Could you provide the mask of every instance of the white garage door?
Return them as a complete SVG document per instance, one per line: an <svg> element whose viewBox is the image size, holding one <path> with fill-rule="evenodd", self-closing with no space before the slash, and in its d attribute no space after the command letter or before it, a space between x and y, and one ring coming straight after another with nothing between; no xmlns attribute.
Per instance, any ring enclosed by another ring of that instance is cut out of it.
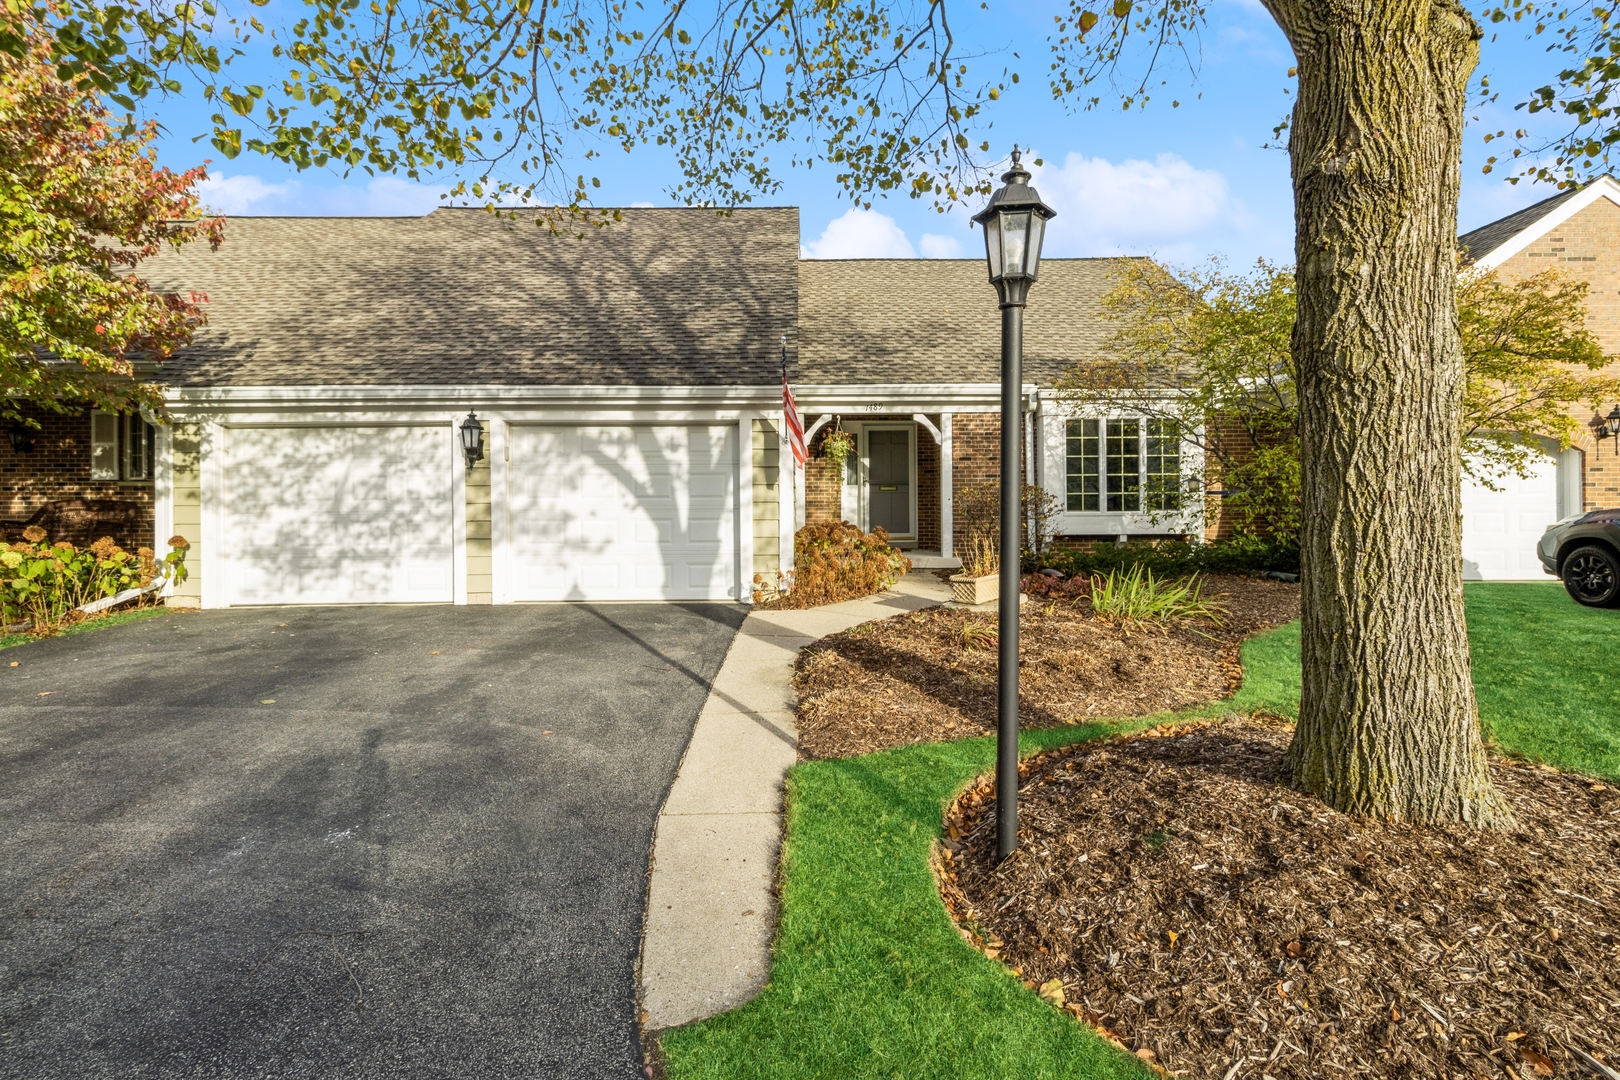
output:
<svg viewBox="0 0 1620 1080"><path fill-rule="evenodd" d="M1511 474L1494 480L1497 492L1465 477L1462 492L1464 580L1547 580L1536 554L1536 546L1546 528L1558 519L1558 462L1552 457L1537 453L1528 477L1522 478Z"/></svg>
<svg viewBox="0 0 1620 1080"><path fill-rule="evenodd" d="M227 428L224 531L228 604L447 602L453 601L452 436L448 426Z"/></svg>
<svg viewBox="0 0 1620 1080"><path fill-rule="evenodd" d="M515 426L511 429L510 502L512 598L519 601L698 600L729 599L735 597L737 428L733 425L660 427Z"/></svg>

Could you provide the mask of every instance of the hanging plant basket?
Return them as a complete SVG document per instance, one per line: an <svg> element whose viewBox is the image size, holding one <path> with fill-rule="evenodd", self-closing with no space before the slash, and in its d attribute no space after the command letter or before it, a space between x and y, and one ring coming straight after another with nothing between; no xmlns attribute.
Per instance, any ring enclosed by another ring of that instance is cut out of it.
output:
<svg viewBox="0 0 1620 1080"><path fill-rule="evenodd" d="M835 429L824 436L822 443L822 452L829 464L830 473L833 479L841 480L844 474L845 462L855 447L855 440L852 434L841 429Z"/></svg>

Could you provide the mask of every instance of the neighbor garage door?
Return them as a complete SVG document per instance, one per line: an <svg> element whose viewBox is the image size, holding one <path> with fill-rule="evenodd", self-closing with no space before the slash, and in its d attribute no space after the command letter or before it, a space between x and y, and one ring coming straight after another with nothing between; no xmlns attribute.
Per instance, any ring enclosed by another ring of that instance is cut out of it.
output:
<svg viewBox="0 0 1620 1080"><path fill-rule="evenodd" d="M453 600L452 433L447 425L430 427L384 426L229 428L226 432L224 544L228 604L447 602Z"/></svg>
<svg viewBox="0 0 1620 1080"><path fill-rule="evenodd" d="M707 600L735 598L737 428L733 425L704 426L513 426L510 437L510 568L514 601Z"/></svg>
<svg viewBox="0 0 1620 1080"><path fill-rule="evenodd" d="M1558 519L1558 462L1547 454L1535 454L1528 477L1509 475L1493 480L1496 491L1465 477L1462 493L1464 580L1545 580L1545 575L1534 550L1544 531Z"/></svg>

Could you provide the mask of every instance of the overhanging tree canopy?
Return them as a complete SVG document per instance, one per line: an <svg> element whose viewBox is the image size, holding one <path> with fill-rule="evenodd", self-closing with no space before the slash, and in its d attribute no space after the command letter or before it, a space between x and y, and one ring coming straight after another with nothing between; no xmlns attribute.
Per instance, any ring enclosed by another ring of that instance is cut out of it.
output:
<svg viewBox="0 0 1620 1080"><path fill-rule="evenodd" d="M223 223L217 219L196 219L195 183L205 174L200 168L178 174L157 165L150 145L157 132L152 123L130 130L110 116L96 95L60 82L52 66L50 37L26 25L0 20L25 45L21 56L0 53L0 388L0 418L20 420L25 402L57 411L90 406L119 411L162 406L158 390L133 378L137 360L159 360L187 341L203 317L202 298L153 293L134 273L140 262L164 247L204 239L217 246Z"/></svg>

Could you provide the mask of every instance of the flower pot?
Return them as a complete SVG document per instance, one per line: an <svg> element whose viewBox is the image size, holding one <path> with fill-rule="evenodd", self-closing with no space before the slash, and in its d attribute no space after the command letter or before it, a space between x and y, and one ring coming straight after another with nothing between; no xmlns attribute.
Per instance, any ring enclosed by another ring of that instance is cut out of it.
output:
<svg viewBox="0 0 1620 1080"><path fill-rule="evenodd" d="M953 600L958 603L974 605L988 603L997 599L999 592L999 572L982 576L954 575L950 578L953 588Z"/></svg>

